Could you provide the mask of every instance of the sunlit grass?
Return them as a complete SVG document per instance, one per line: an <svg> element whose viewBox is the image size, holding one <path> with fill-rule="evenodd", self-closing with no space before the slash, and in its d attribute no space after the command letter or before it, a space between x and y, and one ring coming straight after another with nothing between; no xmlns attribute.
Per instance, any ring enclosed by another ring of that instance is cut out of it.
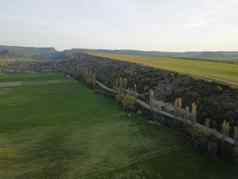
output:
<svg viewBox="0 0 238 179"><path fill-rule="evenodd" d="M90 52L88 53L96 56L105 57L117 60L130 62L137 63L157 68L173 71L183 74L186 74L191 75L195 77L206 79L215 80L220 82L229 84L237 87L238 85L238 64L227 63L197 60L178 59L169 57L147 57L143 56L123 55L119 54L105 53Z"/></svg>

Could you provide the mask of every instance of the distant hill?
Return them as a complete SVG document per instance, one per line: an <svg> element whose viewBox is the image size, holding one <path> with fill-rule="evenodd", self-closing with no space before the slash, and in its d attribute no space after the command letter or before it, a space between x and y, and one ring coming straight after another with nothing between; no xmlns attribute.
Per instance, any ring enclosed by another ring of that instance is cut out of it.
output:
<svg viewBox="0 0 238 179"><path fill-rule="evenodd" d="M4 55L8 54L8 50L4 49L0 49L0 55Z"/></svg>
<svg viewBox="0 0 238 179"><path fill-rule="evenodd" d="M0 47L0 56L6 56L8 54L8 50L4 49L1 49Z"/></svg>
<svg viewBox="0 0 238 179"><path fill-rule="evenodd" d="M126 55L149 56L161 56L181 58L186 58L194 60L198 59L199 60L211 60L229 62L233 62L238 63L238 51L233 51L228 52L220 51L208 51L180 52L174 52L152 51L129 50L113 50L107 49L109 50L99 49L76 49L78 48L61 51L54 50L56 49L52 47L45 47L41 48L35 47L26 47L12 46L8 46L0 45L0 57L20 58L24 58L40 60L53 60L64 59L71 54L80 52L83 53L99 53L122 54Z"/></svg>
<svg viewBox="0 0 238 179"><path fill-rule="evenodd" d="M106 53L121 54L130 55L149 56L165 56L169 57L186 58L193 59L210 60L223 61L234 62L238 62L238 51L231 51L227 52L221 51L207 51L195 52L197 51L191 52L171 52L153 51L149 51L129 50L110 50L92 49L72 49L71 51L77 52L75 51L88 52L95 52Z"/></svg>
<svg viewBox="0 0 238 179"><path fill-rule="evenodd" d="M55 49L51 47L47 48L27 47L9 46L1 46L0 44L0 56L2 55L6 56L7 55L14 58L14 57L29 58L40 60L60 59L62 59L64 58L64 54L65 53L56 51Z"/></svg>

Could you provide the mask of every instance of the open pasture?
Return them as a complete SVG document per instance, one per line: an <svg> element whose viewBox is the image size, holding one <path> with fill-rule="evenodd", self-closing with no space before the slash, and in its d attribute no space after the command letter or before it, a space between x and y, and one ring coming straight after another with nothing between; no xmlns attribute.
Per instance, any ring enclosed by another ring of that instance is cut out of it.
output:
<svg viewBox="0 0 238 179"><path fill-rule="evenodd" d="M231 85L232 86L238 87L238 64L236 63L232 63L216 62L200 60L193 60L177 58L167 57L154 57L138 56L118 54L108 53L92 52L88 52L89 54L102 57L110 58L116 60L125 61L142 64L144 65L153 67L177 72L183 74L192 75L193 77L200 78L208 80L212 80Z"/></svg>
<svg viewBox="0 0 238 179"><path fill-rule="evenodd" d="M211 160L204 154L197 153L191 146L188 141L184 140L180 133L162 126L155 125L147 123L141 116L133 115L129 117L113 99L95 94L94 92L76 81L72 81L66 84L45 84L41 86L25 86L10 88L0 88L0 95L0 178L9 179L15 178L20 179L93 179L98 178L107 179L129 179L133 178L144 179L199 179L203 178L210 179L237 179L237 167L219 160ZM32 74L22 74L22 77L15 77L21 80L32 79ZM44 74L37 74L39 78L45 79Z"/></svg>
<svg viewBox="0 0 238 179"><path fill-rule="evenodd" d="M53 80L64 80L64 75L61 73L56 73L49 72L45 73L13 73L8 74L4 73L0 73L0 82L4 82L19 81L36 81Z"/></svg>

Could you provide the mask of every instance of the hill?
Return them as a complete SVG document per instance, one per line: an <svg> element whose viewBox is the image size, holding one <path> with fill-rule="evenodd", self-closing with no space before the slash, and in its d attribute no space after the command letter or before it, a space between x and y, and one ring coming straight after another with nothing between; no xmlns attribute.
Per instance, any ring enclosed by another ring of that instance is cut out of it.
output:
<svg viewBox="0 0 238 179"><path fill-rule="evenodd" d="M4 55L8 54L8 50L4 49L1 49L0 47L0 55Z"/></svg>
<svg viewBox="0 0 238 179"><path fill-rule="evenodd" d="M238 72L238 64L234 63L228 63L213 61L203 61L199 60L181 59L170 57L158 57L144 56L128 55L108 53L91 52L88 54L92 55L110 59L129 62L141 64L143 65L166 70L173 71L177 72L181 74L185 74L198 78L212 80L222 83L228 84L235 87L238 87L238 78L237 80Z"/></svg>
<svg viewBox="0 0 238 179"><path fill-rule="evenodd" d="M173 52L153 51L149 51L129 50L111 50L91 49L72 49L73 52L78 51L90 53L96 53L94 52L103 53L118 54L123 55L127 55L146 56L151 57L155 56L164 57L172 57L183 58L187 58L195 60L212 60L217 61L234 62L238 62L238 51L231 51L227 52L223 51L204 51L184 52Z"/></svg>
<svg viewBox="0 0 238 179"><path fill-rule="evenodd" d="M227 52L223 51L210 51L178 52L174 52L152 51L128 50L121 50L99 49L80 49L82 48L67 49L63 51L58 51L52 47L30 47L10 46L0 45L0 59L7 58L13 59L16 58L20 61L24 59L45 60L55 60L64 59L70 56L70 54L78 53L78 52L91 54L95 54L118 55L143 56L141 57L172 57L181 60L186 59L200 61L214 61L232 63L238 63L238 51L231 51Z"/></svg>
<svg viewBox="0 0 238 179"><path fill-rule="evenodd" d="M220 61L232 63L238 63L238 51L231 51L227 52L223 51L205 51L183 52L174 52L152 51L129 50L121 50L99 49L80 49L82 48L67 49L63 51L58 51L52 47L30 47L10 46L0 45L0 57L20 58L24 58L40 60L46 60L65 59L68 54L77 52L92 53L101 53L108 54L127 55L140 56L149 57L166 57L185 58L193 60Z"/></svg>
<svg viewBox="0 0 238 179"><path fill-rule="evenodd" d="M0 46L0 56L7 56L11 58L27 58L41 60L58 59L62 59L64 58L64 54L65 53L56 51L53 47L46 47L42 48L34 47L27 47L9 46Z"/></svg>

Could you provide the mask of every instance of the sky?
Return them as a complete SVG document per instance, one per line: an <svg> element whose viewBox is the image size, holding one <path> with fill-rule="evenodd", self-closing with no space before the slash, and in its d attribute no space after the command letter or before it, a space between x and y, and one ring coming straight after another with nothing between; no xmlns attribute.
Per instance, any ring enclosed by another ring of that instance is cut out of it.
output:
<svg viewBox="0 0 238 179"><path fill-rule="evenodd" d="M231 51L238 50L238 0L0 0L0 44L5 45L30 46L41 46L54 47L59 50L71 48L122 49L154 50L165 51L183 51L222 50Z"/></svg>

